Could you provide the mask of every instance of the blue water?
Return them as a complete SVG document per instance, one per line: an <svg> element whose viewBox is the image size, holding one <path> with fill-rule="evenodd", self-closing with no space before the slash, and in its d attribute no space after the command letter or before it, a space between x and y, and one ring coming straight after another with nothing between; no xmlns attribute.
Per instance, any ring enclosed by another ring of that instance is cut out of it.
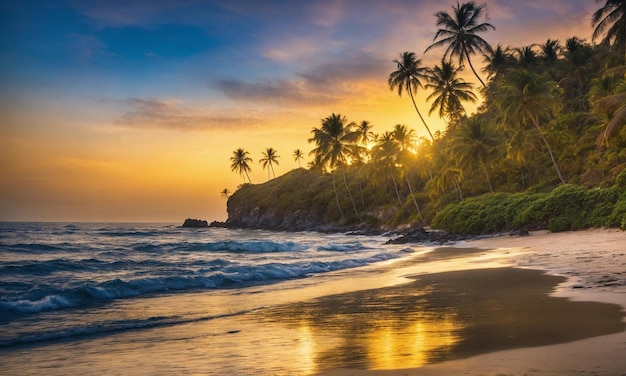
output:
<svg viewBox="0 0 626 376"><path fill-rule="evenodd" d="M407 255L413 250L399 246L384 246L384 238L333 234L305 233L280 233L254 230L204 229L185 229L172 224L78 224L56 223L0 223L0 349L27 343L44 343L48 341L167 325L214 317L185 311L162 315L141 315L136 307L144 300L196 292L246 288L252 286L275 284L285 280L302 279L317 274L362 266Z"/></svg>

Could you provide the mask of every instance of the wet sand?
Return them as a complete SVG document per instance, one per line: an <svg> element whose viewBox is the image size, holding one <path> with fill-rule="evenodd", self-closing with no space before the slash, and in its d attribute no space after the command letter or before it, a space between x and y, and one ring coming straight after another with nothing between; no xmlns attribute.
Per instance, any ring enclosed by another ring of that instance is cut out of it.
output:
<svg viewBox="0 0 626 376"><path fill-rule="evenodd" d="M320 370L323 375L577 375L585 374L602 375L626 375L626 325L624 321L626 306L626 286L608 284L606 288L582 288L564 277L549 275L537 270L508 268L470 270L417 276L415 283L395 288L402 297L430 285L434 290L424 295L416 310L434 308L441 313L447 306L453 320L451 341L427 352L423 364L389 364L380 366L374 361L363 360L359 363ZM617 255L621 263L610 268L626 272L623 263L626 246L626 233L614 230L587 230L582 232L553 234L546 232L537 232L528 237L511 237L505 236L468 242L454 247L475 252L476 248L484 249L497 248L524 252L528 260L545 256L548 252L568 250L593 251L597 254ZM386 296L385 289L378 291L361 292L360 296ZM328 306L342 304L336 300L333 304L328 298L317 303ZM443 334L434 329L433 338L440 338ZM403 352L391 350L399 359ZM413 341L412 336L405 336L404 341ZM411 352L406 352L405 357L410 358ZM436 328L446 327L435 323Z"/></svg>

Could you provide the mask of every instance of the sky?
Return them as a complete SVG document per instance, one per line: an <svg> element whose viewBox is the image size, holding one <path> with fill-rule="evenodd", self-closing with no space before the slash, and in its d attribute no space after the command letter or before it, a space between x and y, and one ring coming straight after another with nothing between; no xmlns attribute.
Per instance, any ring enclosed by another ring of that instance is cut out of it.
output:
<svg viewBox="0 0 626 376"><path fill-rule="evenodd" d="M441 63L443 48L423 52L431 44L437 30L435 12L451 10L456 1L426 0L321 0L317 1L109 0L0 0L0 221L180 222L189 217L210 220L226 220L226 200L219 194L225 189L234 192L244 179L229 168L232 151L243 147L253 159L251 178L254 184L267 182L267 173L258 162L266 148L273 147L280 157L276 172L278 176L298 167L291 154L297 148L305 152L304 167L309 159L311 130L334 112L345 116L350 121L370 120L377 134L403 123L423 137L427 135L408 97L390 91L386 80L395 67L393 61L404 51L415 52L426 67ZM487 0L484 21L497 28L481 36L490 43L516 47L576 36L591 42L591 14L601 6L593 0ZM430 107L424 90L415 97L422 113L427 114ZM444 123L434 115L426 119L433 130L443 130ZM468 75L464 79L478 85L476 78ZM476 55L473 62L480 67L482 59Z"/></svg>

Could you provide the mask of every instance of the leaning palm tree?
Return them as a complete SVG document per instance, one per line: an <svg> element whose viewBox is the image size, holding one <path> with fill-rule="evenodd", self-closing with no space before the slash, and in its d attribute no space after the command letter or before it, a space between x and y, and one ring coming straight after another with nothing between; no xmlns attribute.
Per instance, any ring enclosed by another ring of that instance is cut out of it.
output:
<svg viewBox="0 0 626 376"><path fill-rule="evenodd" d="M435 47L444 46L448 46L444 54L444 59L451 58L457 56L459 60L459 66L466 60L472 71L486 90L486 85L477 73L471 62L470 55L477 53L485 54L491 51L491 45L477 34L486 32L490 30L495 30L495 27L489 23L479 23L479 19L487 5L476 5L473 1L462 4L457 3L453 8L453 15L451 16L448 12L442 11L436 13L437 21L437 26L443 27L437 31L434 39L434 43L428 47L425 51L426 52Z"/></svg>
<svg viewBox="0 0 626 376"><path fill-rule="evenodd" d="M235 172L235 171L239 173L244 179L244 184L246 176L250 184L251 182L250 178L249 173L251 170L249 163L252 162L252 158L249 157L249 152L248 152L241 148L237 148L233 153L230 159L231 161L231 171Z"/></svg>
<svg viewBox="0 0 626 376"><path fill-rule="evenodd" d="M396 157L397 161L405 168L402 172L403 172L410 194L412 200L415 206L421 221L425 222L423 215L415 197L413 189L408 176L408 172L406 168L408 164L410 151L414 149L416 137L413 129L408 129L405 125L397 124L394 128L392 134L393 140L398 146L398 152Z"/></svg>
<svg viewBox="0 0 626 376"><path fill-rule="evenodd" d="M277 165L279 164L278 159L280 156L277 155L277 151L274 148L270 147L266 149L266 151L262 153L262 157L259 161L263 168L267 168L268 172L268 182L270 179L270 169L275 179L275 173L273 167L274 164Z"/></svg>
<svg viewBox="0 0 626 376"><path fill-rule="evenodd" d="M561 107L561 102L558 93L556 83L548 78L545 74L539 75L522 69L510 73L497 91L497 95L503 114L502 123L506 125L510 122L525 125L529 124L535 127L547 149L560 181L566 184L559 168L551 147L540 125L542 119L548 119L557 113Z"/></svg>
<svg viewBox="0 0 626 376"><path fill-rule="evenodd" d="M228 200L231 194L231 192L226 188L220 192L221 197L227 200Z"/></svg>
<svg viewBox="0 0 626 376"><path fill-rule="evenodd" d="M301 161L304 157L304 153L299 149L295 149L293 152L292 157L293 155L294 161L298 161L299 168L301 168Z"/></svg>
<svg viewBox="0 0 626 376"><path fill-rule="evenodd" d="M466 169L479 164L485 173L490 193L494 192L488 168L492 166L494 157L502 141L498 132L486 122L482 120L479 116L475 116L462 122L455 132L451 147L452 154L458 162L460 166Z"/></svg>
<svg viewBox="0 0 626 376"><path fill-rule="evenodd" d="M622 77L607 75L601 78L594 80L594 85L590 92L593 105L593 112L604 115L604 120L603 124L604 130L598 139L598 145L608 147L610 137L621 130L621 128L626 127L626 74L622 74Z"/></svg>
<svg viewBox="0 0 626 376"><path fill-rule="evenodd" d="M605 5L594 13L592 17L592 25L595 27L592 38L594 41L604 35L602 41L610 45L623 52L626 60L626 0L606 0Z"/></svg>
<svg viewBox="0 0 626 376"><path fill-rule="evenodd" d="M473 85L464 81L463 79L458 77L458 72L462 69L455 67L453 63L442 60L441 66L436 66L430 70L429 81L425 88L431 89L432 93L427 98L427 100L433 100L429 113L429 115L438 110L439 117L445 120L449 124L465 115L465 110L462 101L469 102L476 102L477 98L471 90Z"/></svg>
<svg viewBox="0 0 626 376"><path fill-rule="evenodd" d="M391 90L397 89L399 95L401 96L404 89L408 92L417 113L434 143L435 139L431 131L419 110L414 99L414 93L421 87L423 87L422 80L427 80L428 69L425 67L421 67L421 59L417 59L415 53L411 52L405 52L400 55L400 58L393 61L397 66L397 70L390 74L388 80L388 84Z"/></svg>
<svg viewBox="0 0 626 376"><path fill-rule="evenodd" d="M348 123L346 117L335 113L323 119L320 128L315 128L311 131L313 136L307 140L316 144L316 147L309 153L315 157L316 163L321 166L330 168L332 170L340 169L342 174L344 183L352 204L355 214L358 215L358 211L355 204L345 176L345 168L349 161L350 156L354 153L356 142L359 136L358 132L354 130L355 123ZM342 216L343 217L335 182L333 174L333 183L336 197L337 205Z"/></svg>

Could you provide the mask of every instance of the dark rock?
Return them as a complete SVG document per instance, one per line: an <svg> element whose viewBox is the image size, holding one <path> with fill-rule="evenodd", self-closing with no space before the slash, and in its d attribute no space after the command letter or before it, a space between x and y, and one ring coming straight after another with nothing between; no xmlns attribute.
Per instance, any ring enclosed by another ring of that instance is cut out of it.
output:
<svg viewBox="0 0 626 376"><path fill-rule="evenodd" d="M448 244L465 239L461 237L444 231L434 231L432 230L428 231L422 227L415 228L411 228L400 233L400 237L393 238L387 241L386 244L404 244L408 243L437 244Z"/></svg>
<svg viewBox="0 0 626 376"><path fill-rule="evenodd" d="M528 236L530 235L528 230L523 229L519 229L517 230L513 230L509 232L509 236Z"/></svg>
<svg viewBox="0 0 626 376"><path fill-rule="evenodd" d="M204 228L209 227L207 222L206 220L192 219L189 218L184 221L182 227L189 228Z"/></svg>
<svg viewBox="0 0 626 376"><path fill-rule="evenodd" d="M208 227L213 228L226 228L227 226L225 222L217 221L212 221L208 226Z"/></svg>

